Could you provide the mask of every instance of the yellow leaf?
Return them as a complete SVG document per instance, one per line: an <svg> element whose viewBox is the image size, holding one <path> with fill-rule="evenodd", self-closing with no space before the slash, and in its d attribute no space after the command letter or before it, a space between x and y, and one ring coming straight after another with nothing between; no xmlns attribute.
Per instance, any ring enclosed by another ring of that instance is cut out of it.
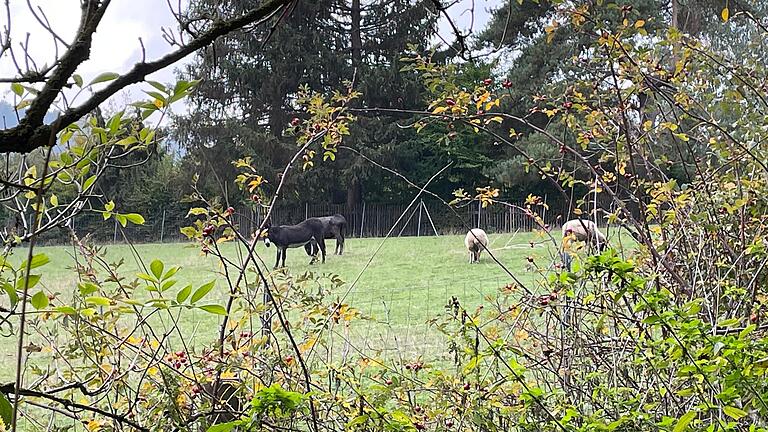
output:
<svg viewBox="0 0 768 432"><path fill-rule="evenodd" d="M221 379L224 380L229 379L233 379L237 377L236 373L230 371L226 371L221 374Z"/></svg>
<svg viewBox="0 0 768 432"><path fill-rule="evenodd" d="M300 345L299 346L300 352L305 353L312 349L316 341L316 337L315 339L314 337L309 339Z"/></svg>
<svg viewBox="0 0 768 432"><path fill-rule="evenodd" d="M645 22L645 21L641 19L642 20L637 20L634 25L635 28L640 28L644 26Z"/></svg>
<svg viewBox="0 0 768 432"><path fill-rule="evenodd" d="M155 99L153 103L158 109L163 107L164 106L164 102L162 100L156 99Z"/></svg>
<svg viewBox="0 0 768 432"><path fill-rule="evenodd" d="M729 18L729 9L726 5L726 7L722 9L721 16L724 22L727 22Z"/></svg>
<svg viewBox="0 0 768 432"><path fill-rule="evenodd" d="M102 421L94 419L89 421L86 425L87 428L89 432L93 432L101 430L102 426Z"/></svg>

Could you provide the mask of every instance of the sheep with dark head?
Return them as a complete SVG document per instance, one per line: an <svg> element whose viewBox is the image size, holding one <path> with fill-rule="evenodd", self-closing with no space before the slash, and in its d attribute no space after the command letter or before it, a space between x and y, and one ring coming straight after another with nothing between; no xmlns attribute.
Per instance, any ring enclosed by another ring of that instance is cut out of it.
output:
<svg viewBox="0 0 768 432"><path fill-rule="evenodd" d="M489 244L487 234L482 229L477 228L469 230L465 238L465 245L469 253L469 263L478 262L482 250L486 249Z"/></svg>

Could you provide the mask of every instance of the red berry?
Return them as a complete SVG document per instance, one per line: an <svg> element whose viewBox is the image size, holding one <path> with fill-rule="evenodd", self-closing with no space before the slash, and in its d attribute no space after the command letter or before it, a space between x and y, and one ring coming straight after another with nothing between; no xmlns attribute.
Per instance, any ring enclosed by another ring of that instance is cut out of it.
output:
<svg viewBox="0 0 768 432"><path fill-rule="evenodd" d="M409 370L411 369L411 365L410 364L406 364L405 367L408 371Z"/></svg>
<svg viewBox="0 0 768 432"><path fill-rule="evenodd" d="M227 215L232 215L235 211L235 209L231 206L227 208L225 212L226 212Z"/></svg>
<svg viewBox="0 0 768 432"><path fill-rule="evenodd" d="M291 121L291 125L294 126L298 126L300 123L300 119L296 117L294 117Z"/></svg>
<svg viewBox="0 0 768 432"><path fill-rule="evenodd" d="M445 101L446 105L450 106L454 106L456 103L453 99L449 98L448 97Z"/></svg>
<svg viewBox="0 0 768 432"><path fill-rule="evenodd" d="M557 296L557 293L553 292L549 295L549 299L553 301L556 300Z"/></svg>
<svg viewBox="0 0 768 432"><path fill-rule="evenodd" d="M528 161L529 164L534 164L535 160L533 158L529 158Z"/></svg>
<svg viewBox="0 0 768 432"><path fill-rule="evenodd" d="M485 112L482 110L477 110L477 115L483 115Z"/></svg>
<svg viewBox="0 0 768 432"><path fill-rule="evenodd" d="M470 387L470 383L465 383L463 387L465 391L466 390L470 390L471 386Z"/></svg>
<svg viewBox="0 0 768 432"><path fill-rule="evenodd" d="M455 424L454 423L451 419L447 419L449 420L446 420L445 424L447 427L451 427Z"/></svg>
<svg viewBox="0 0 768 432"><path fill-rule="evenodd" d="M564 108L568 109L572 108L572 102L568 101L567 101L563 104Z"/></svg>
<svg viewBox="0 0 768 432"><path fill-rule="evenodd" d="M758 319L758 315L756 313L752 313L750 316L750 320L752 323L756 323Z"/></svg>
<svg viewBox="0 0 768 432"><path fill-rule="evenodd" d="M508 89L512 87L512 82L508 80L504 80L502 83L502 87L506 89Z"/></svg>
<svg viewBox="0 0 768 432"><path fill-rule="evenodd" d="M291 363L293 361L293 357L289 355L290 356L286 356L284 360L285 360L285 363Z"/></svg>
<svg viewBox="0 0 768 432"><path fill-rule="evenodd" d="M214 232L216 228L214 225L209 224L204 227L202 231L204 236L211 236Z"/></svg>
<svg viewBox="0 0 768 432"><path fill-rule="evenodd" d="M392 385L393 381L390 379L388 379L385 381L386 385Z"/></svg>
<svg viewBox="0 0 768 432"><path fill-rule="evenodd" d="M493 83L493 79L489 78L483 80L483 84L487 86L491 85Z"/></svg>

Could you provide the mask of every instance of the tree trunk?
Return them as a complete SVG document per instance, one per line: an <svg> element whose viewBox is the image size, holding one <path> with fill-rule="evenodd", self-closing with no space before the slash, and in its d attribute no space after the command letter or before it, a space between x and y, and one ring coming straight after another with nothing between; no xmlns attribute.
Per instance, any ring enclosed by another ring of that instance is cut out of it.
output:
<svg viewBox="0 0 768 432"><path fill-rule="evenodd" d="M350 185L347 191L347 208L353 208L362 202L362 186L360 181L357 176L353 177Z"/></svg>
<svg viewBox="0 0 768 432"><path fill-rule="evenodd" d="M352 0L351 9L351 59L353 68L356 72L362 64L362 50L361 27L361 13L360 0Z"/></svg>

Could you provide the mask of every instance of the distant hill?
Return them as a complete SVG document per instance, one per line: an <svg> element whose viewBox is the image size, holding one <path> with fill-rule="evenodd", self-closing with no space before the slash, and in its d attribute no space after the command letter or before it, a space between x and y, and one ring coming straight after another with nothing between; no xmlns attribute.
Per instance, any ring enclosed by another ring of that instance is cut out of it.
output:
<svg viewBox="0 0 768 432"><path fill-rule="evenodd" d="M18 124L16 110L15 112L14 106L6 101L0 101L0 129L5 129L13 127ZM49 112L46 116L44 120L45 123L52 123L58 114L57 112ZM24 110L21 110L18 115L23 118L24 114Z"/></svg>

